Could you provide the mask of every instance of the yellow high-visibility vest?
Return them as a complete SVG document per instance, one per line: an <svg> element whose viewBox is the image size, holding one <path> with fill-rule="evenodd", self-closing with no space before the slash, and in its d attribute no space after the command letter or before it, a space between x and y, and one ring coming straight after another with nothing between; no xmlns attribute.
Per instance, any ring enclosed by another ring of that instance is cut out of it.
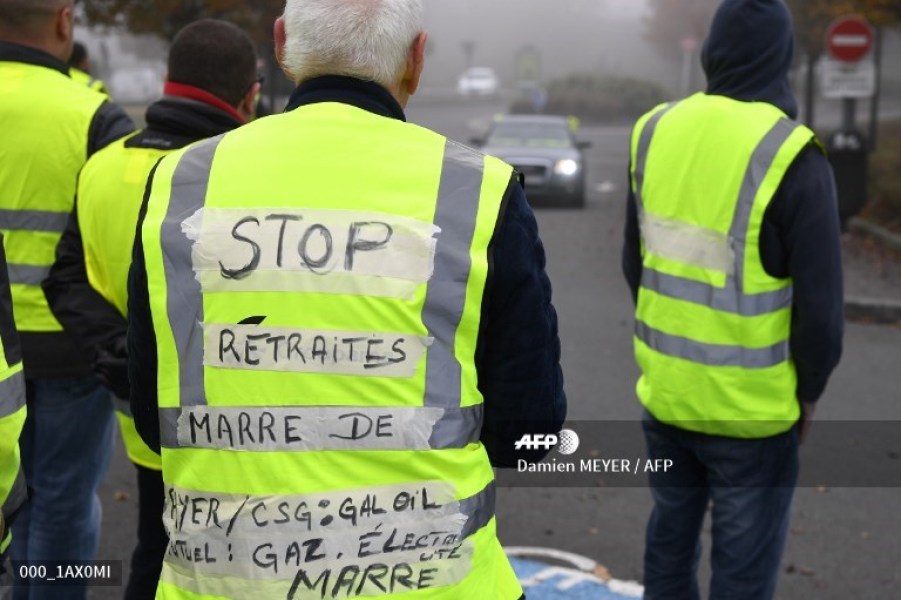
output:
<svg viewBox="0 0 901 600"><path fill-rule="evenodd" d="M2 314L0 318L3 322L0 332L0 555L6 550L11 540L11 535L6 526L6 518L16 510L26 499L27 495L24 477L21 467L20 454L18 441L26 418L26 394L24 374L21 359L15 356L10 356L7 351L17 340L7 338L15 335L12 314ZM11 306L10 291L4 278L1 278L0 294L6 299L0 306ZM0 269L5 268L2 247L0 247Z"/></svg>
<svg viewBox="0 0 901 600"><path fill-rule="evenodd" d="M631 154L632 184L640 216L643 268L636 315L635 352L642 374L637 387L640 400L656 419L693 431L742 438L768 437L790 430L800 415L796 395L797 378L789 347L793 282L766 274L759 252L759 237L764 214L795 158L815 137L809 129L787 118L780 110L770 104L741 102L720 96L698 94L678 103L658 107L642 118L634 129Z"/></svg>
<svg viewBox="0 0 901 600"><path fill-rule="evenodd" d="M167 498L164 522L171 538L157 594L158 599L379 598L447 600L466 598L519 599L522 590L496 536L494 475L480 436L483 408L474 361L488 266L488 248L513 169L427 130L338 103L319 103L262 120L164 158L155 174L142 233L157 350L163 472Z"/></svg>
<svg viewBox="0 0 901 600"><path fill-rule="evenodd" d="M0 61L0 208L0 231L4 236L17 327L20 332L59 332L63 329L51 312L41 286L55 260L55 250L73 209L77 175L87 158L90 125L95 114L106 98L53 69L21 63Z"/></svg>
<svg viewBox="0 0 901 600"><path fill-rule="evenodd" d="M102 80L95 78L90 74L74 67L70 67L70 78L79 83L95 91L103 94L109 98L110 94L105 84Z"/></svg>
<svg viewBox="0 0 901 600"><path fill-rule="evenodd" d="M76 210L81 234L88 281L95 290L120 311L123 316L127 316L127 282L139 212L148 177L154 166L167 150L129 146L128 142L138 134L134 134L107 146L88 160L79 178ZM161 457L148 447L138 435L127 399L114 399L114 405L128 456L132 462L150 469L161 470Z"/></svg>

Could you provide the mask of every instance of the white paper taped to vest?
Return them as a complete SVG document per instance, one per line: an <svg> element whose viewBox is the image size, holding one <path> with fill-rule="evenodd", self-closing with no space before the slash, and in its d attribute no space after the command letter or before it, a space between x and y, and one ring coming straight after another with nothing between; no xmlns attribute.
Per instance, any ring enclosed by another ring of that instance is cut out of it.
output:
<svg viewBox="0 0 901 600"><path fill-rule="evenodd" d="M643 212L641 216L641 232L647 251L662 258L731 275L735 272L735 255L728 236L719 232L649 213Z"/></svg>
<svg viewBox="0 0 901 600"><path fill-rule="evenodd" d="M413 376L433 338L394 333L333 331L296 329L258 325L234 325L204 324L204 364L210 367L249 370L316 373L397 378L408 378Z"/></svg>
<svg viewBox="0 0 901 600"><path fill-rule="evenodd" d="M407 592L460 583L472 568L473 542L462 537L468 516L463 513L450 482L422 481L407 484L333 491L304 495L253 496L193 491L167 486L163 520L170 540L166 553L163 580L196 592L233 598L285 598L293 600L323 600L327 598L355 598Z"/></svg>
<svg viewBox="0 0 901 600"><path fill-rule="evenodd" d="M427 282L433 274L436 243L441 230L432 223L392 214L341 210L315 210L272 208L229 209L202 208L181 224L182 232L193 242L192 263L197 278L206 292L295 291L407 298L411 296L419 285Z"/></svg>
<svg viewBox="0 0 901 600"><path fill-rule="evenodd" d="M177 439L180 447L205 448L254 452L344 450L348 451L375 450L427 450L432 448L430 441L436 424L445 414L445 410L437 407L404 407L316 406L260 407L196 406L184 408L177 421Z"/></svg>

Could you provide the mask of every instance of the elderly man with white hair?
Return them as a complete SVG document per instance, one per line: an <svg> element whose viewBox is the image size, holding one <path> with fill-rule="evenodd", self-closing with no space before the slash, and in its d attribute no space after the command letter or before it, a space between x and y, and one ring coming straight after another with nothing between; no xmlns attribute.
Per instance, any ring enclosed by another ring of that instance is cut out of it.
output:
<svg viewBox="0 0 901 600"><path fill-rule="evenodd" d="M406 121L403 108L417 89L425 58L421 0L290 0L274 28L278 59L298 85L285 114L269 117L164 158L150 179L129 282L129 351L133 414L143 440L161 451L166 492L164 521L171 538L157 599L386 598L518 600L523 592L496 536L494 468L540 459L545 452L514 449L522 435L557 433L565 417L557 323L536 222L512 167Z"/></svg>

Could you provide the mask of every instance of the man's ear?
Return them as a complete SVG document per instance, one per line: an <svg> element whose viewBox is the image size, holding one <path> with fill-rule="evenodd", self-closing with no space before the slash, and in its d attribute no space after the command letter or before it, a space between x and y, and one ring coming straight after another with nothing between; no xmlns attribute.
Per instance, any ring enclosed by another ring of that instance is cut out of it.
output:
<svg viewBox="0 0 901 600"><path fill-rule="evenodd" d="M257 104L261 89L261 84L256 82L238 106L237 111L244 117L247 122L252 121L256 115Z"/></svg>
<svg viewBox="0 0 901 600"><path fill-rule="evenodd" d="M415 39L411 45L408 53L406 69L402 85L406 93L412 96L418 89L425 62L425 50L428 38L427 33L421 32Z"/></svg>
<svg viewBox="0 0 901 600"><path fill-rule="evenodd" d="M284 17L278 17L274 24L274 37L275 55L278 63L282 70L286 72L284 64L285 49L286 43L286 33Z"/></svg>
<svg viewBox="0 0 901 600"><path fill-rule="evenodd" d="M57 43L62 47L66 49L65 53L67 54L63 61L68 62L74 41L74 10L72 5L68 5L59 9L56 15L54 29L54 33Z"/></svg>

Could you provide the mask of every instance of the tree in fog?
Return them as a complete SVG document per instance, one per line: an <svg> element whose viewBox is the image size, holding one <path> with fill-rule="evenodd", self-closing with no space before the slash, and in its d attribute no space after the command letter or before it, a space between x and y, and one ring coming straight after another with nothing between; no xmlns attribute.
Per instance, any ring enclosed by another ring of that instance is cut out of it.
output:
<svg viewBox="0 0 901 600"><path fill-rule="evenodd" d="M274 21L284 8L284 0L255 0L251 2L244 0L83 0L82 5L87 24L123 27L133 33L154 35L171 40L180 29L191 22L208 17L226 19L245 29L258 43L266 42L271 39L271 29Z"/></svg>
<svg viewBox="0 0 901 600"><path fill-rule="evenodd" d="M651 0L650 5L651 11L645 22L645 37L665 60L682 61L683 53L683 41L690 39L694 40L699 44L706 37L712 17L721 0Z"/></svg>

